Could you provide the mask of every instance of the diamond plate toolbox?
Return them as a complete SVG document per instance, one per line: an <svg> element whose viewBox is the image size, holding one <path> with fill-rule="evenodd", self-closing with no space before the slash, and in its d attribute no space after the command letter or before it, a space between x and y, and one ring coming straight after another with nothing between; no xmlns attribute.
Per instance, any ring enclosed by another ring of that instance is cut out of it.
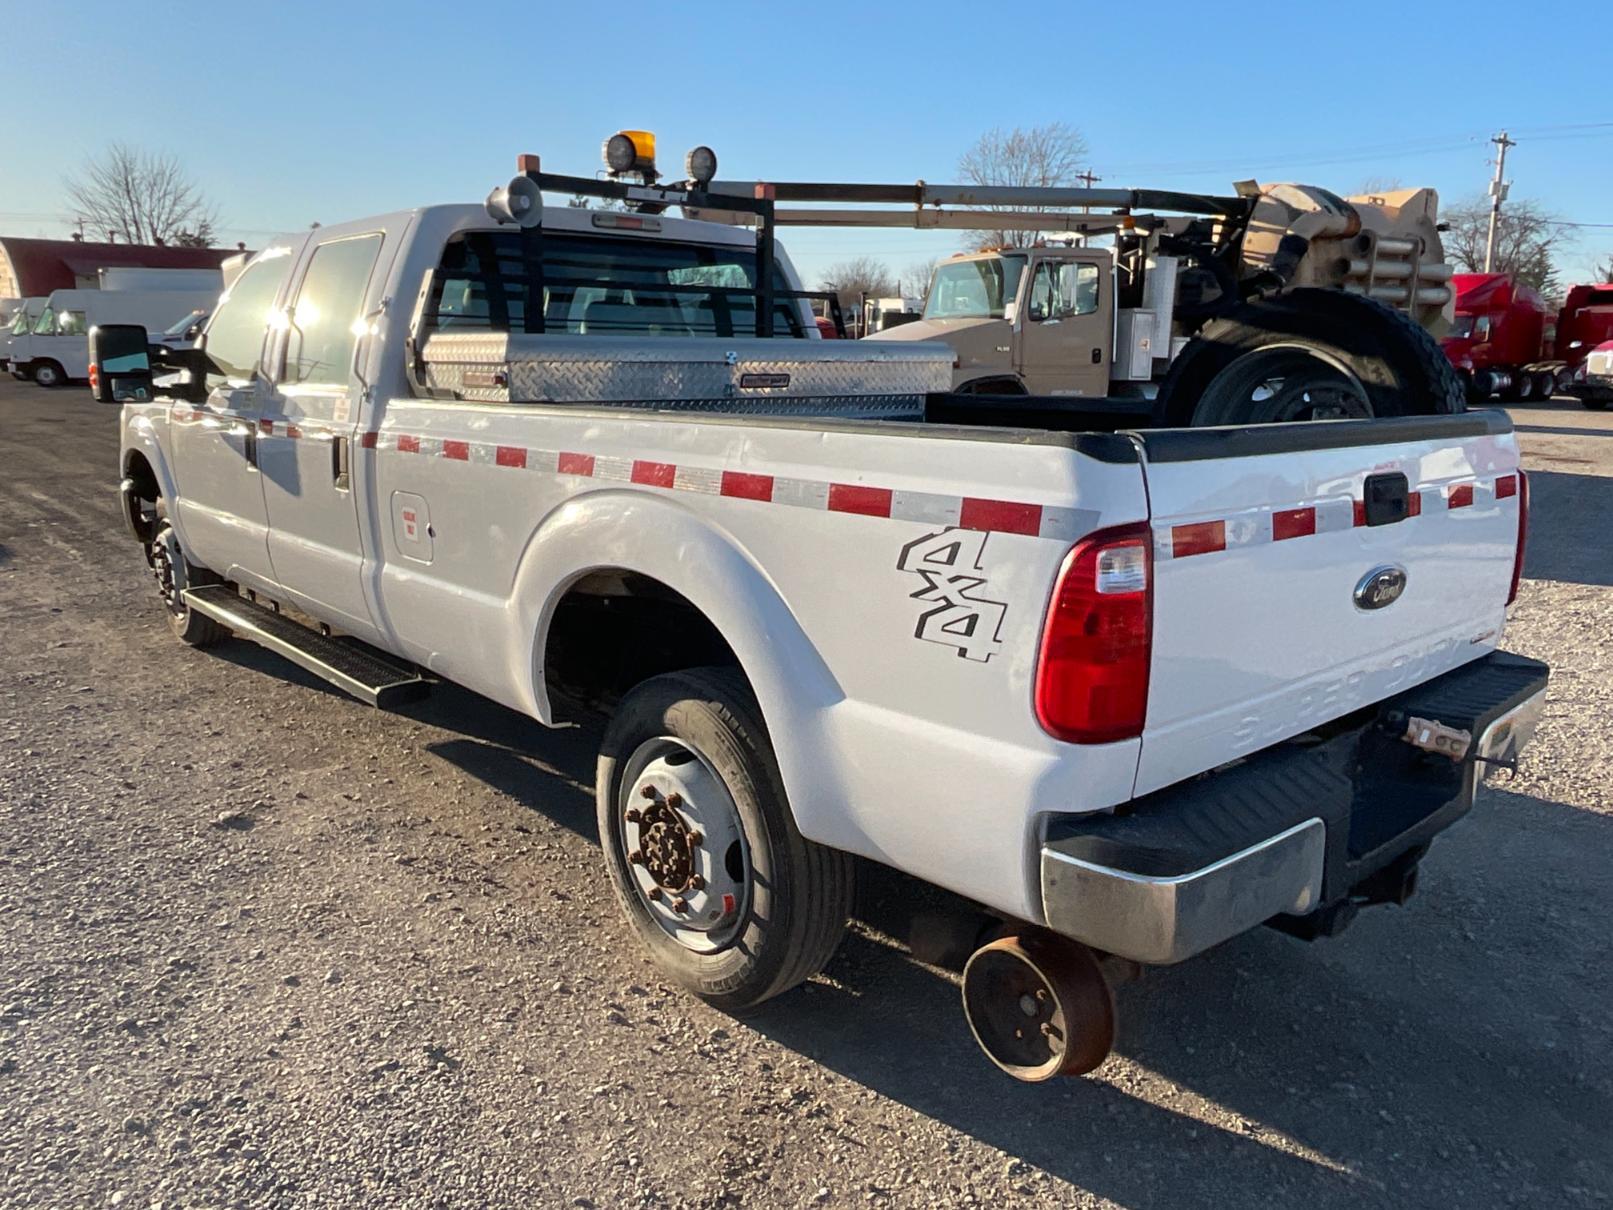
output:
<svg viewBox="0 0 1613 1210"><path fill-rule="evenodd" d="M944 345L909 342L880 346L878 342L543 335L445 332L431 335L422 348L423 386L433 394L488 403L558 403L775 415L823 415L888 418L923 416L924 395L950 389L953 351Z"/></svg>

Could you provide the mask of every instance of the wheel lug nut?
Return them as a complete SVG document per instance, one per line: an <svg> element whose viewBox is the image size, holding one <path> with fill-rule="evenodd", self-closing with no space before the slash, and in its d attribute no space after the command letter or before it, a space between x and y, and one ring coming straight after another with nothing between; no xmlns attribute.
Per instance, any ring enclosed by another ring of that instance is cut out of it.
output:
<svg viewBox="0 0 1613 1210"><path fill-rule="evenodd" d="M629 853L629 860L631 864L640 865L644 863L645 859L643 851L635 850Z"/></svg>
<svg viewBox="0 0 1613 1210"><path fill-rule="evenodd" d="M699 847L703 844L704 838L703 833L697 830L689 832L689 843L694 847Z"/></svg>
<svg viewBox="0 0 1613 1210"><path fill-rule="evenodd" d="M644 785L640 792L641 796L647 799L654 799L657 795L656 788L650 785Z"/></svg>
<svg viewBox="0 0 1613 1210"><path fill-rule="evenodd" d="M697 874L691 877L690 882L691 889L698 891L704 889L706 884L704 878Z"/></svg>
<svg viewBox="0 0 1613 1210"><path fill-rule="evenodd" d="M662 897L662 891L660 887L656 886L652 886L647 893L648 897L653 901L659 901Z"/></svg>
<svg viewBox="0 0 1613 1210"><path fill-rule="evenodd" d="M681 807L683 801L681 794L675 792L667 796L666 802L669 807L676 809Z"/></svg>
<svg viewBox="0 0 1613 1210"><path fill-rule="evenodd" d="M637 823L641 818L641 812L636 808L628 808L625 813L625 817L628 822Z"/></svg>
<svg viewBox="0 0 1613 1210"><path fill-rule="evenodd" d="M681 896L672 901L672 906L675 911L681 913L687 912L688 908L687 901Z"/></svg>

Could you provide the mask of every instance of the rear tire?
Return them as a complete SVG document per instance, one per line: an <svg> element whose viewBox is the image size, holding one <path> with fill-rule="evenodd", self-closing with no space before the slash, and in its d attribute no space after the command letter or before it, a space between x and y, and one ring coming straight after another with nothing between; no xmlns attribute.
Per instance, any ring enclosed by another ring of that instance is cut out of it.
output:
<svg viewBox="0 0 1613 1210"><path fill-rule="evenodd" d="M1465 411L1464 383L1436 341L1410 317L1378 301L1332 289L1301 288L1270 299L1242 304L1227 316L1209 322L1176 359L1161 386L1154 417L1161 425L1220 425L1359 416L1382 417Z"/></svg>
<svg viewBox="0 0 1613 1210"><path fill-rule="evenodd" d="M1600 411L1608 408L1609 403L1613 401L1606 398L1594 399L1585 396L1581 401L1584 407L1590 410Z"/></svg>
<svg viewBox="0 0 1613 1210"><path fill-rule="evenodd" d="M743 676L729 667L679 671L648 680L626 694L605 732L598 764L596 803L601 844L617 897L632 928L663 972L704 1000L727 1012L743 1012L801 983L824 966L841 939L853 903L853 864L848 854L806 841L796 828L759 708ZM689 770L680 794L665 778L679 769ZM734 900L730 917L721 898L706 892L729 889Z"/></svg>
<svg viewBox="0 0 1613 1210"><path fill-rule="evenodd" d="M61 386L67 381L61 366L51 360L35 364L32 368L31 377L36 385L49 389Z"/></svg>
<svg viewBox="0 0 1613 1210"><path fill-rule="evenodd" d="M171 630L182 642L199 649L211 647L229 638L229 630L214 620L195 612L183 599L183 589L223 583L223 579L211 570L192 564L184 554L166 510L165 501L158 499L156 506L157 521L152 541L145 546L147 561L156 579Z"/></svg>
<svg viewBox="0 0 1613 1210"><path fill-rule="evenodd" d="M1550 401L1556 392L1556 376L1554 372L1546 370L1535 372L1535 396L1542 401Z"/></svg>
<svg viewBox="0 0 1613 1210"><path fill-rule="evenodd" d="M1513 375L1513 386L1509 393L1510 398L1518 402L1529 402L1533 400L1536 394L1534 377L1530 374L1522 371L1516 371Z"/></svg>

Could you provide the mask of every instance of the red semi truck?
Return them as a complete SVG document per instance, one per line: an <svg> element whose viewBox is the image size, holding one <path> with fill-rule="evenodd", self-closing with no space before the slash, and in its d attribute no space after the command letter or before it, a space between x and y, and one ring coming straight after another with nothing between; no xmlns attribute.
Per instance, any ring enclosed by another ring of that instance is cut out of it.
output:
<svg viewBox="0 0 1613 1210"><path fill-rule="evenodd" d="M1467 383L1470 398L1478 402L1493 397L1517 401L1548 397L1559 390L1569 390L1593 407L1599 396L1588 388L1583 366L1592 349L1613 339L1613 283L1571 286L1562 309L1554 313L1536 291L1503 273L1454 274L1455 312L1452 328L1442 342L1446 354Z"/></svg>

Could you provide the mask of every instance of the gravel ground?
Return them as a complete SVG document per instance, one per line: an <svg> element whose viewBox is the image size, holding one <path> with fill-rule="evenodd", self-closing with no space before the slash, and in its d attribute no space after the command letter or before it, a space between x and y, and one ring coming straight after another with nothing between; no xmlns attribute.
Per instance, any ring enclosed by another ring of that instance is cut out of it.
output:
<svg viewBox="0 0 1613 1210"><path fill-rule="evenodd" d="M874 872L853 934L824 976L741 1024L660 982L618 918L596 849L591 798L592 734L551 731L449 686L401 714L374 713L246 643L195 653L170 638L135 546L121 535L112 496L116 415L75 389L51 393L5 380L0 386L0 700L0 1203L10 1206L555 1205L567 1206L1066 1205L1606 1205L1613 1196L1613 965L1608 938L1613 805L1606 775L1613 612L1613 421L1565 403L1516 409L1531 472L1537 524L1509 645L1554 663L1551 709L1522 775L1487 787L1472 817L1434 846L1417 899L1365 913L1345 937L1308 946L1263 929L1122 990L1118 1053L1093 1077L1030 1088L1001 1077L974 1050L949 973L915 961L897 940L910 905L934 899L896 876Z"/></svg>

